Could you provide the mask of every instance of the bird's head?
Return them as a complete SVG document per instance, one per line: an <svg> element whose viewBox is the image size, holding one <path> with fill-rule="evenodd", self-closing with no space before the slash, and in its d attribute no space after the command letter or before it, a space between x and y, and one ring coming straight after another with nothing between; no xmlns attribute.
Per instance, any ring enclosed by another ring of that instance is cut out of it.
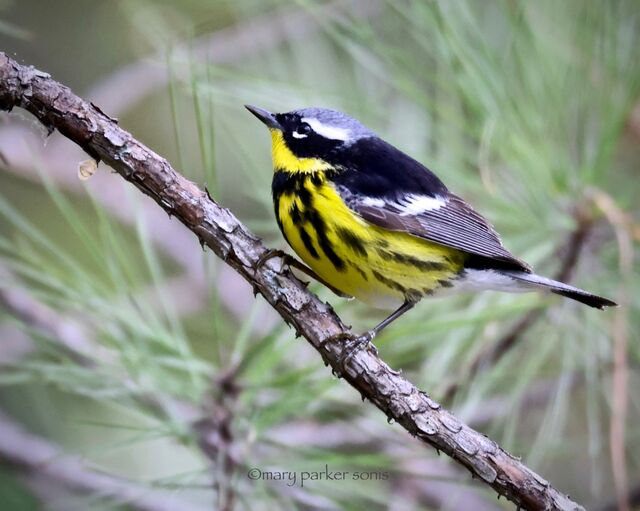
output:
<svg viewBox="0 0 640 511"><path fill-rule="evenodd" d="M356 120L338 111L321 108L307 108L284 113L273 113L257 107L246 105L247 109L270 129L272 140L272 153L274 170L290 172L315 172L333 168L344 153L356 142L361 139L376 135Z"/></svg>

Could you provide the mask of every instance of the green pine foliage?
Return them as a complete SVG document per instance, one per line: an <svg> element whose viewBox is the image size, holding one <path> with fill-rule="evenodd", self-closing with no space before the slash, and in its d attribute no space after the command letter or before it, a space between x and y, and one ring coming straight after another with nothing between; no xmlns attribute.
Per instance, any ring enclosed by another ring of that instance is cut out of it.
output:
<svg viewBox="0 0 640 511"><path fill-rule="evenodd" d="M268 136L241 105L249 103L280 111L307 106L333 107L349 113L428 166L495 224L509 250L551 277L571 252L572 232L587 225L571 275L573 284L624 303L622 308L600 312L557 297L490 293L424 301L375 340L383 358L472 426L486 433L588 509L613 501L615 496L610 437L616 373L615 350L626 339L624 370L627 375L625 466L629 486L640 485L640 398L631 390L640 384L639 302L640 278L635 270L639 235L640 88L639 37L640 8L636 2L389 1L340 3L183 0L179 2L124 0L107 9L100 1L60 7L59 12L37 11L29 1L2 6L1 45L83 94L120 67L148 56L164 71L143 73L137 79L161 82L151 92L117 113L121 125L209 192L273 247L286 248L272 216ZM0 408L29 430L54 442L65 454L83 456L86 468L132 482L143 496L165 491L191 509L293 509L387 509L392 499L403 509L506 508L512 508L461 469L394 426L323 365L321 358L220 262L175 222L148 214L156 207L103 165L85 185L73 180L74 165L82 159L59 134L43 139L32 121L4 113L0 130L22 124L36 134L37 146L25 145L29 172L18 171L8 152L0 173L0 293L23 293L24 313L0 299L0 344L28 346L22 355L0 360ZM6 470L0 457L0 508L31 510L38 495L17 470ZM117 496L71 489L57 495L51 509L135 509ZM384 313L338 298L314 282L309 285L359 331L372 326ZM538 315L503 355L472 372L472 364L527 315ZM204 42L232 26L247 30L244 50L220 39L206 52ZM52 15L79 25L90 15L102 30L69 33L51 25ZM264 27L246 23L307 13L304 30L271 23ZM251 46L260 29L270 31L274 42ZM286 480L250 479L253 468ZM328 471L348 473L340 480L317 480ZM86 60L67 63L64 47ZM64 160L52 147L67 149ZM110 95L117 106L119 90Z"/></svg>

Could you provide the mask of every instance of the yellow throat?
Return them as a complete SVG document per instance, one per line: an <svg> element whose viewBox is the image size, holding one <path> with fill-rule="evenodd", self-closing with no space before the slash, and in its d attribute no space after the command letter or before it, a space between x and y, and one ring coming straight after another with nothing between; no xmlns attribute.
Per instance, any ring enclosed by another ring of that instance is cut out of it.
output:
<svg viewBox="0 0 640 511"><path fill-rule="evenodd" d="M298 172L303 173L311 173L318 171L330 169L331 165L321 159L315 158L300 158L294 155L287 145L284 139L282 131L277 129L270 129L272 144L272 154L273 166L275 170L281 170L292 173Z"/></svg>

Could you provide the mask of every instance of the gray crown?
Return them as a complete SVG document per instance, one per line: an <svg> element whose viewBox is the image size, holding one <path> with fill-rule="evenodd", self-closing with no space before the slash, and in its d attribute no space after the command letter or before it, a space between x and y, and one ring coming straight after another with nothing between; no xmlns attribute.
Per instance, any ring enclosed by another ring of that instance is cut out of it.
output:
<svg viewBox="0 0 640 511"><path fill-rule="evenodd" d="M329 128L335 128L339 130L347 130L348 136L342 139L347 143L351 143L362 138L372 137L377 135L375 133L363 125L355 119L339 111L323 108L312 107L298 110L292 112L303 118L316 120L324 127Z"/></svg>

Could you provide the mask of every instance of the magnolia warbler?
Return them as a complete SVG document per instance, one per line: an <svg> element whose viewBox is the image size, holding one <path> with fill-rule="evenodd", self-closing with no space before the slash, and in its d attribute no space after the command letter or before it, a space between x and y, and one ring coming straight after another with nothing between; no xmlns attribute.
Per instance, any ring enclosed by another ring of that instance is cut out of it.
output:
<svg viewBox="0 0 640 511"><path fill-rule="evenodd" d="M535 274L529 265L514 256L503 246L494 228L465 201L449 191L440 179L423 165L379 137L356 120L338 111L320 108L309 108L277 114L247 104L247 109L270 129L274 172L272 190L276 220L287 242L309 267L308 273L341 295L352 296L377 307L395 309L388 317L362 337L369 341L381 330L410 309L423 297L463 291L497 290L511 292L547 290L599 309L617 304L607 299L566 284Z"/></svg>

